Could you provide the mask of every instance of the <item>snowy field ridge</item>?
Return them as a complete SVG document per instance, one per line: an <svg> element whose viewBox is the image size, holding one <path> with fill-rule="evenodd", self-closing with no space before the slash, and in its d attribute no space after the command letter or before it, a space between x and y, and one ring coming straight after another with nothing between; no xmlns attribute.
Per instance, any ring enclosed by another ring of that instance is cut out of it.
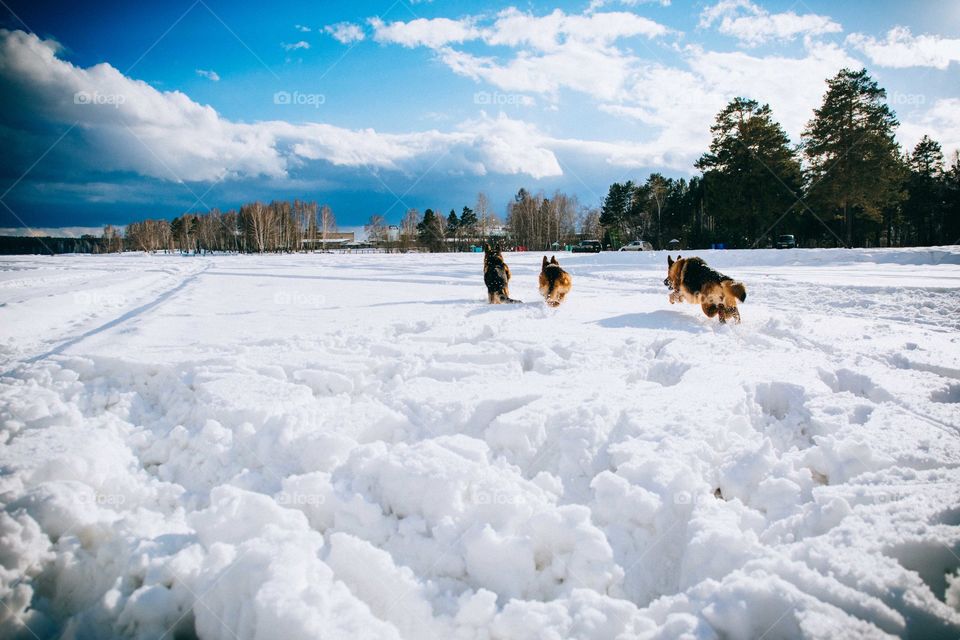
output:
<svg viewBox="0 0 960 640"><path fill-rule="evenodd" d="M721 325L690 305L669 305L665 286L666 253L557 254L574 279L573 291L559 309L546 308L535 289L542 253L503 254L514 275L509 290L526 304L487 306L480 254L364 255L6 257L0 263L0 575L0 638L334 639L347 638L561 639L958 638L960 622L960 246L932 249L699 252L711 265L747 284L742 325Z"/></svg>

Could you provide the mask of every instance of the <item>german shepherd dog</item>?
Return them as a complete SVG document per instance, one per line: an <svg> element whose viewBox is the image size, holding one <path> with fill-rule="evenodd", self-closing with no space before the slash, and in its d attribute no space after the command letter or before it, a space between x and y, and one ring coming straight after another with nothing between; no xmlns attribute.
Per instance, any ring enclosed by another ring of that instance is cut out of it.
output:
<svg viewBox="0 0 960 640"><path fill-rule="evenodd" d="M680 255L675 261L668 255L668 274L663 283L671 289L669 297L670 303L685 301L689 303L700 304L703 311L710 318L718 316L720 322L725 323L728 317L732 317L739 323L740 317L736 301L745 302L746 292L744 284L720 273L710 267L699 257L683 259Z"/></svg>
<svg viewBox="0 0 960 640"><path fill-rule="evenodd" d="M544 255L541 270L539 277L539 291L544 297L548 306L558 307L572 287L572 277L560 267L555 255L548 261Z"/></svg>
<svg viewBox="0 0 960 640"><path fill-rule="evenodd" d="M510 277L510 271L503 259L500 247L493 249L488 244L484 244L484 281L488 291L488 300L490 304L513 303L522 302L510 298L508 288Z"/></svg>

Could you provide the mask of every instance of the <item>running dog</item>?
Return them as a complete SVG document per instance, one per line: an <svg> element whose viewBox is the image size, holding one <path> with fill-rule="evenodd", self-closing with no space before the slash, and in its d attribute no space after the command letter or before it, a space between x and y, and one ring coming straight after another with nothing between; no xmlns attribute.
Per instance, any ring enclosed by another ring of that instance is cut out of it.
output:
<svg viewBox="0 0 960 640"><path fill-rule="evenodd" d="M548 261L544 255L541 270L539 277L539 291L544 297L547 304L552 307L558 307L572 287L572 277L560 267L555 255Z"/></svg>
<svg viewBox="0 0 960 640"><path fill-rule="evenodd" d="M510 298L508 288L510 277L510 270L504 261L499 247L493 249L486 243L484 249L484 281L488 291L488 300L490 304L513 303L522 302Z"/></svg>
<svg viewBox="0 0 960 640"><path fill-rule="evenodd" d="M740 314L737 308L737 301L743 302L746 298L746 290L744 284L720 273L710 267L699 257L683 259L679 254L675 261L668 255L668 273L663 283L671 289L669 300L671 304L683 301L695 304L700 304L703 311L710 318L717 316L721 323L725 323L728 317L740 322Z"/></svg>

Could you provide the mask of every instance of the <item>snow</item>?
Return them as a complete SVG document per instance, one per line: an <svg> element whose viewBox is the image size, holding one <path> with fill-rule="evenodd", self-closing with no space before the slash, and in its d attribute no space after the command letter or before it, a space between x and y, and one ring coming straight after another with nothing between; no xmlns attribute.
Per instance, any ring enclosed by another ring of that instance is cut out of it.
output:
<svg viewBox="0 0 960 640"><path fill-rule="evenodd" d="M230 638L715 638L958 637L960 622L960 247L926 249L700 252L711 265L747 283L742 325L719 325L692 306L667 303L664 253L559 254L575 289L557 310L538 300L536 277L542 254L506 254L518 305L486 305L480 255L106 256L8 257L0 260L0 597L0 636L14 638L171 637Z"/></svg>

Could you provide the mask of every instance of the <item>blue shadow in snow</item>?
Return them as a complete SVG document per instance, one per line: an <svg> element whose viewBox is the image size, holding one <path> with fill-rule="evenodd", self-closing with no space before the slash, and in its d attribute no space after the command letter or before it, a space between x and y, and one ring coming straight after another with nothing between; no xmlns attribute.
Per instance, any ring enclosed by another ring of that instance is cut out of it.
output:
<svg viewBox="0 0 960 640"><path fill-rule="evenodd" d="M595 324L607 328L624 328L655 329L684 331L692 333L701 333L707 330L690 315L679 311L658 310L650 312L626 314L597 320Z"/></svg>

